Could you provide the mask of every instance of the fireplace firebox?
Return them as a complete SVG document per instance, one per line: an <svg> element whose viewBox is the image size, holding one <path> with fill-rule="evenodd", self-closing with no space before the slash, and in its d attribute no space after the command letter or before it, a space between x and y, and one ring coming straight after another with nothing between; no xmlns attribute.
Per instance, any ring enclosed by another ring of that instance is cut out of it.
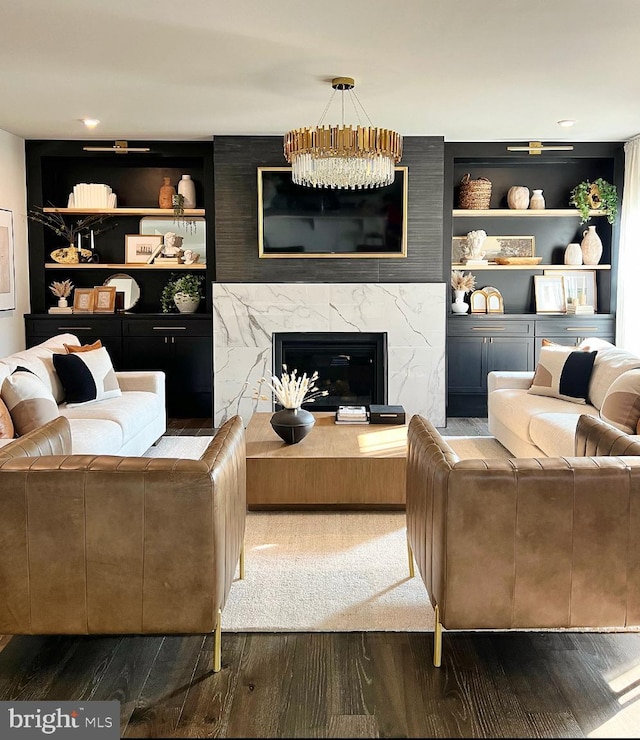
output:
<svg viewBox="0 0 640 740"><path fill-rule="evenodd" d="M297 370L298 374L318 372L317 386L321 390L327 390L329 394L309 404L305 404L304 408L317 411L335 411L339 405L387 404L387 333L343 332L291 332L293 333L273 333L273 371L275 375L281 375L283 364L291 371Z"/></svg>

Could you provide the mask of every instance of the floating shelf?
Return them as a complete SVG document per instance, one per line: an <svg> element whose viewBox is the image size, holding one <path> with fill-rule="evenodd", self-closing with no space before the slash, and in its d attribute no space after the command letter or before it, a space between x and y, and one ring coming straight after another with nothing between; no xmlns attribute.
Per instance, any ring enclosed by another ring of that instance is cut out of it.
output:
<svg viewBox="0 0 640 740"><path fill-rule="evenodd" d="M157 265L142 263L45 263L45 269L68 269L72 270L85 269L104 269L135 270L145 269L148 270L206 270L206 263L184 264L167 264Z"/></svg>
<svg viewBox="0 0 640 740"><path fill-rule="evenodd" d="M580 213L577 209L475 209L454 209L452 213L454 217L575 217L579 217ZM603 210L592 210L589 215L595 217L602 216L606 216L607 212Z"/></svg>
<svg viewBox="0 0 640 740"><path fill-rule="evenodd" d="M578 266L572 265L543 264L531 265L499 265L495 263L491 263L487 265L467 265L464 263L452 263L451 268L453 270L465 269L472 272L490 270L496 271L517 270L560 270L564 271L579 270L611 270L611 265L606 264L592 265L582 265Z"/></svg>
<svg viewBox="0 0 640 740"><path fill-rule="evenodd" d="M174 216L174 209L150 208L65 208L47 207L42 209L46 213L76 214L115 215L139 215L143 216L147 215L160 216ZM184 209L184 216L205 216L205 209L195 208L193 209Z"/></svg>

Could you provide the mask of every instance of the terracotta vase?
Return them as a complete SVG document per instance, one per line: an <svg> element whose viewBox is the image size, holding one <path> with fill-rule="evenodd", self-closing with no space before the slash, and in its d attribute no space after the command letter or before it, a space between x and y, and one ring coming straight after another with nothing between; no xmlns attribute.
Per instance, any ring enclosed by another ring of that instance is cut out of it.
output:
<svg viewBox="0 0 640 740"><path fill-rule="evenodd" d="M596 232L596 226L589 226L583 233L583 238L581 242L581 248L584 265L597 265L602 255L603 249L602 241Z"/></svg>
<svg viewBox="0 0 640 740"><path fill-rule="evenodd" d="M564 264L569 265L582 265L583 259L582 250L580 244L576 243L569 243L565 249L564 256Z"/></svg>
<svg viewBox="0 0 640 740"><path fill-rule="evenodd" d="M160 188L158 202L160 208L168 209L172 208L172 198L176 193L176 189L170 183L170 177L163 177L163 184Z"/></svg>

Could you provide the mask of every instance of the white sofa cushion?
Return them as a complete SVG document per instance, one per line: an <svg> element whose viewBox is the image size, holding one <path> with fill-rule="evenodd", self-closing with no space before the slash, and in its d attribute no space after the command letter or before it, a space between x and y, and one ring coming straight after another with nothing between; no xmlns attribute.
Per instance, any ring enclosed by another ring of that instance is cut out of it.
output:
<svg viewBox="0 0 640 740"><path fill-rule="evenodd" d="M529 429L530 437L534 444L542 450L548 457L572 457L575 453L575 432L580 414L573 413L543 413L532 417ZM583 414L587 408L592 416L597 416L598 412L594 407L586 406L580 410Z"/></svg>
<svg viewBox="0 0 640 740"><path fill-rule="evenodd" d="M490 414L508 428L521 439L529 443L535 443L531 436L530 427L533 417L543 414L551 414L555 413L573 415L577 424L578 415L582 413L598 416L598 410L588 404L581 405L555 398L530 394L526 389L501 389L493 392L490 397Z"/></svg>
<svg viewBox="0 0 640 740"><path fill-rule="evenodd" d="M633 369L622 373L611 385L605 397L600 410L601 419L628 434L635 434L640 420L640 369Z"/></svg>
<svg viewBox="0 0 640 740"><path fill-rule="evenodd" d="M143 391L129 391L118 397L103 400L87 405L69 407L64 404L60 406L60 414L70 419L103 419L117 423L122 429L122 443L125 444L159 416L164 414L163 398L156 394Z"/></svg>
<svg viewBox="0 0 640 740"><path fill-rule="evenodd" d="M120 387L109 355L105 347L102 347L88 351L76 352L65 354L53 354L53 363L65 389L65 402L67 406L88 404L114 397L121 396Z"/></svg>
<svg viewBox="0 0 640 740"><path fill-rule="evenodd" d="M576 403L585 404L587 400L590 380L596 353L558 345L543 346L540 352L538 363L529 393L567 400Z"/></svg>

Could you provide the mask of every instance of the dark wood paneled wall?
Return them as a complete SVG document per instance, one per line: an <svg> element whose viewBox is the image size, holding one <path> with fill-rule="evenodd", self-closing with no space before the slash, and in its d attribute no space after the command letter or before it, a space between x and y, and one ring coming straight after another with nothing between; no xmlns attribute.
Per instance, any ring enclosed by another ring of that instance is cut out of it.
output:
<svg viewBox="0 0 640 740"><path fill-rule="evenodd" d="M444 137L405 137L401 164L408 167L408 254L406 258L375 259L367 258L334 259L318 258L259 259L257 239L257 166L286 166L282 151L282 137L255 137L215 136L214 141L214 166L216 282L442 282L443 268L443 213Z"/></svg>

